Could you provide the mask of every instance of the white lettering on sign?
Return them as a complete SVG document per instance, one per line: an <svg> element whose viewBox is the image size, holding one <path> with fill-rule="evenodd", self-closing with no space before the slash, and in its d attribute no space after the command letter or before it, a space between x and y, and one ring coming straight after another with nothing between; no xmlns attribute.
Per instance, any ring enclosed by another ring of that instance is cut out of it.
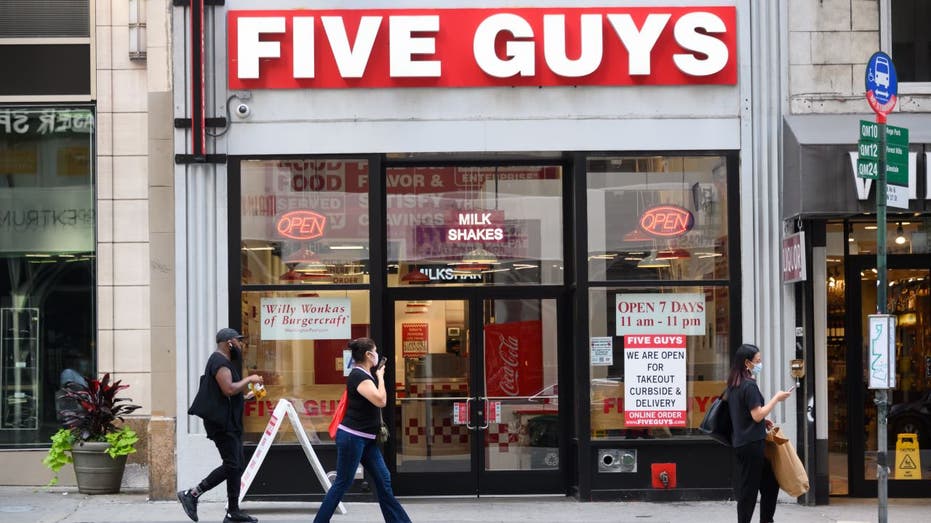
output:
<svg viewBox="0 0 931 523"><path fill-rule="evenodd" d="M39 111L33 110L0 109L0 134L37 134L42 135L60 133L91 133L94 129L94 115L87 109L47 109Z"/></svg>
<svg viewBox="0 0 931 523"><path fill-rule="evenodd" d="M869 199L873 181L872 179L865 179L857 176L857 166L859 155L857 151L853 151L848 153L852 166L851 171L855 186L858 200L865 200ZM917 199L917 152L909 152L908 157L908 199ZM926 179L931 181L931 168L926 160ZM924 199L931 200L931 185L929 185ZM927 157L931 160L931 155Z"/></svg>
<svg viewBox="0 0 931 523"><path fill-rule="evenodd" d="M535 85L560 85L571 79L587 79L584 84L611 85L643 83L680 84L725 73L727 77L709 83L736 83L736 21L733 7L692 7L656 8L639 7L591 9L570 8L552 9L525 8L502 11L493 9L445 10L402 9L368 10L364 15L352 10L312 11L228 11L230 88L478 86L497 85L496 79L537 78ZM354 41L350 39L348 27L356 28ZM620 59L626 68L607 61ZM426 82L403 81L417 78Z"/></svg>
<svg viewBox="0 0 931 523"><path fill-rule="evenodd" d="M807 277L805 258L805 237L803 231L788 236L782 240L782 267L783 283L791 283L805 281Z"/></svg>
<svg viewBox="0 0 931 523"><path fill-rule="evenodd" d="M503 211L487 211L483 212L459 212L453 221L456 225L449 228L446 232L447 241L454 242L500 242L504 240L505 234L503 225L504 221Z"/></svg>
<svg viewBox="0 0 931 523"><path fill-rule="evenodd" d="M625 394L624 401L625 427L652 426L682 427L687 426L686 339L685 335L626 335L624 339L625 354L624 369Z"/></svg>
<svg viewBox="0 0 931 523"><path fill-rule="evenodd" d="M615 335L678 333L693 335L705 335L705 296L700 293L665 294L646 293L642 294L616 294L616 318Z"/></svg>

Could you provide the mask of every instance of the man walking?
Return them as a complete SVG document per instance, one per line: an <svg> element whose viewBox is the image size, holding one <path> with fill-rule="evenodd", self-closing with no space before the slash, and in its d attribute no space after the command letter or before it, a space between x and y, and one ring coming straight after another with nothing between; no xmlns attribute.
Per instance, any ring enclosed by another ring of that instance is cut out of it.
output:
<svg viewBox="0 0 931 523"><path fill-rule="evenodd" d="M197 504L200 495L226 480L228 504L224 523L257 523L257 519L240 510L238 503L239 499L241 478L245 466L242 446L244 399L250 399L253 393L243 394L250 383L263 383L263 377L254 374L241 378L243 336L232 328L222 328L216 334L216 350L208 359L204 374L208 378L201 383L208 387L216 387L205 396L216 400L209 409L222 415L213 417L214 421L203 419L208 438L214 442L222 460L222 465L216 468L195 487L178 492L177 496L185 512L192 521L198 521ZM216 422L217 418L226 422Z"/></svg>

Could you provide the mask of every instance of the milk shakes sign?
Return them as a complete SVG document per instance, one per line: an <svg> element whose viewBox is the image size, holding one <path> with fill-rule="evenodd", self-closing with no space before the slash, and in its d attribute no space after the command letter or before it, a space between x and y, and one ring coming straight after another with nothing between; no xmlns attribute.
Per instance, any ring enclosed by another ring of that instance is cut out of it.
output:
<svg viewBox="0 0 931 523"><path fill-rule="evenodd" d="M351 303L349 299L293 298L261 298L261 339L266 340L302 340L325 339L351 339L350 323L351 311Z"/></svg>
<svg viewBox="0 0 931 523"><path fill-rule="evenodd" d="M624 407L626 427L660 426L675 427L687 427L686 376L686 351L684 335L628 335L624 337L625 359L624 363L625 375L625 388Z"/></svg>
<svg viewBox="0 0 931 523"><path fill-rule="evenodd" d="M506 86L736 84L736 9L728 6L688 7L624 7L475 9L275 10L228 11L229 89L254 89Z"/></svg>

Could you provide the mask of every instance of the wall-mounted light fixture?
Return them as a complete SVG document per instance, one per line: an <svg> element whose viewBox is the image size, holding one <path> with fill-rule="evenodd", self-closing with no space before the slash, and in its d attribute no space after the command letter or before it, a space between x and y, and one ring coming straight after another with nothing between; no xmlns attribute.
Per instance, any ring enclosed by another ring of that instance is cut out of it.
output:
<svg viewBox="0 0 931 523"><path fill-rule="evenodd" d="M146 28L145 0L129 0L128 17L128 33L129 37L128 48L129 60L146 60L147 57Z"/></svg>
<svg viewBox="0 0 931 523"><path fill-rule="evenodd" d="M903 245L908 242L906 237L905 237L903 228L901 223L899 223L896 230L896 236L894 241L898 245Z"/></svg>

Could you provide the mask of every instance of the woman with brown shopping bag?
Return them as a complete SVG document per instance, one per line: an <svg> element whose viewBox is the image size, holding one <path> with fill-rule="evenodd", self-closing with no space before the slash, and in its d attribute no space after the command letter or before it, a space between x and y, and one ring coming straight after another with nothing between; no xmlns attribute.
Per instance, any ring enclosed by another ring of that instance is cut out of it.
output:
<svg viewBox="0 0 931 523"><path fill-rule="evenodd" d="M743 344L737 349L728 381L727 397L733 428L732 442L736 453L738 471L735 480L735 493L739 523L750 523L754 512L758 492L761 498L760 523L768 523L773 521L779 487L770 465L764 456L764 443L767 428L773 424L767 417L777 403L782 402L791 395L791 391L779 391L766 403L755 380L762 370L762 356L758 347L750 344Z"/></svg>

